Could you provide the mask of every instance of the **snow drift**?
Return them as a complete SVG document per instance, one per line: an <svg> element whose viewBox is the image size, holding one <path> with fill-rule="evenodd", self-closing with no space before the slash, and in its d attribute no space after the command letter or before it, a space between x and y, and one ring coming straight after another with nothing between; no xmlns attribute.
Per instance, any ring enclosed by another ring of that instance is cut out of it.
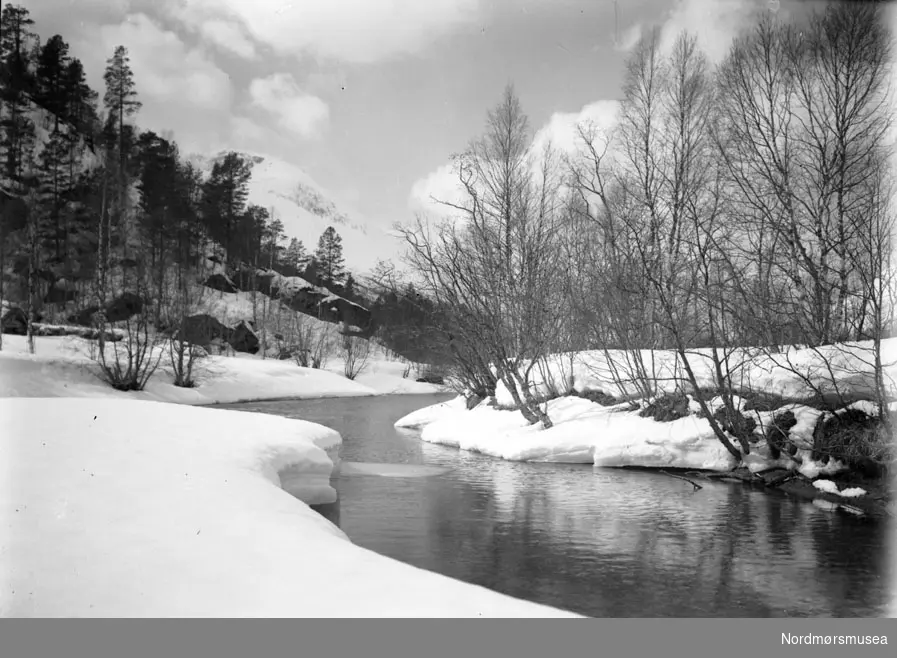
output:
<svg viewBox="0 0 897 658"><path fill-rule="evenodd" d="M134 400L0 399L0 578L0 617L323 617L574 616L561 611L515 599L397 562L351 544L340 530L304 504L334 500L328 479L333 464L327 453L340 445L337 432L315 424L273 416L139 401ZM279 486L284 472L289 472L292 497Z"/></svg>

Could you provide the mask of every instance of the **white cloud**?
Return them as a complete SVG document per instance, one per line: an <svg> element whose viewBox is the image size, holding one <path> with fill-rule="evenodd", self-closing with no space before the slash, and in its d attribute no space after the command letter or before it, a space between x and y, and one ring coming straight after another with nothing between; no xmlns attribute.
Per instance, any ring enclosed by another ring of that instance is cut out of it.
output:
<svg viewBox="0 0 897 658"><path fill-rule="evenodd" d="M227 10L218 3L210 3L205 0L191 0L187 2L180 2L169 0L159 7L166 16L177 21L185 28L200 35L203 40L219 49L246 59L257 59L258 53L255 44L249 37L242 19Z"/></svg>
<svg viewBox="0 0 897 658"><path fill-rule="evenodd" d="M230 124L232 136L233 148L240 149L244 149L250 144L257 143L263 140L267 135L266 129L250 118L241 116L235 116L230 118Z"/></svg>
<svg viewBox="0 0 897 658"><path fill-rule="evenodd" d="M640 39L642 35L643 29L641 23L635 23L624 31L615 42L615 49L622 52L627 52L633 49Z"/></svg>
<svg viewBox="0 0 897 658"><path fill-rule="evenodd" d="M416 212L440 216L450 215L453 211L442 202L460 204L464 201L465 197L459 181L458 173L453 163L445 163L413 184L409 200L409 207Z"/></svg>
<svg viewBox="0 0 897 658"><path fill-rule="evenodd" d="M608 101L604 100L588 104L579 111L566 113L562 112L554 113L547 122L534 136L530 152L536 160L536 167L546 145L550 143L553 149L562 154L572 154L582 146L582 138L576 126L582 125L586 130L595 129L595 137L599 139L614 127L619 105L617 101ZM452 163L446 163L415 182L412 187L409 199L409 206L412 210L438 216L452 215L454 210L439 201L459 204L464 201L465 196L459 182L458 173Z"/></svg>
<svg viewBox="0 0 897 658"><path fill-rule="evenodd" d="M277 117L281 126L302 137L308 138L316 135L329 116L328 105L318 97L301 90L290 74L278 73L267 77L253 80L249 89L253 104L264 109Z"/></svg>
<svg viewBox="0 0 897 658"><path fill-rule="evenodd" d="M746 26L751 24L759 11L769 11L769 4L767 0L680 0L670 12L661 27L660 42L662 51L669 51L681 32L686 31L697 38L700 46L710 62L715 63L720 62L725 56L733 40Z"/></svg>
<svg viewBox="0 0 897 658"><path fill-rule="evenodd" d="M435 38L460 26L474 23L481 15L480 0L330 0L296 0L292 2L281 0L191 0L188 12L181 12L182 18L193 22L194 26L214 15L239 19L256 39L271 46L282 54L311 54L317 57L355 63L371 63L402 54L418 52Z"/></svg>
<svg viewBox="0 0 897 658"><path fill-rule="evenodd" d="M578 112L564 113L560 112L554 113L546 124L536 134L534 138L533 150L539 152L549 141L554 148L563 153L573 154L582 144L582 138L577 127L582 126L588 131L591 127L600 133L595 136L600 138L601 132L605 134L612 130L616 122L616 116L620 104L616 101L600 100L585 106Z"/></svg>
<svg viewBox="0 0 897 658"><path fill-rule="evenodd" d="M239 25L219 19L204 21L200 26L200 32L203 38L224 50L247 59L253 59L257 58L257 52L254 44L243 32Z"/></svg>
<svg viewBox="0 0 897 658"><path fill-rule="evenodd" d="M668 51L681 31L686 30L697 37L711 62L721 61L734 38L758 10L768 6L765 0L679 0L660 26L661 48ZM585 106L577 112L560 112L553 114L534 136L533 151L537 155L548 141L561 152L571 153L582 144L576 125L590 126L598 131L596 138L608 133L615 127L618 101L600 100ZM431 197L454 201L463 198L457 182L457 174L449 163L416 180L412 187L409 203L411 209L445 215L445 207L432 201ZM635 46L647 27L638 22L624 32L616 46L618 50L628 51Z"/></svg>
<svg viewBox="0 0 897 658"><path fill-rule="evenodd" d="M86 68L95 77L102 75L107 59L118 45L126 45L139 96L145 104L156 103L205 109L229 107L232 91L229 76L220 69L200 50L189 49L174 32L166 31L143 14L129 15L124 23L104 26L75 44L72 49L82 54ZM96 89L103 89L103 84L93 84Z"/></svg>

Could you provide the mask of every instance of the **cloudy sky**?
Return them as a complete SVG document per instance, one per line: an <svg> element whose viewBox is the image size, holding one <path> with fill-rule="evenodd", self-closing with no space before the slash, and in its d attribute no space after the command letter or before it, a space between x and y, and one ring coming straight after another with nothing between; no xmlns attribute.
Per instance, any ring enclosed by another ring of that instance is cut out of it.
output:
<svg viewBox="0 0 897 658"><path fill-rule="evenodd" d="M685 28L697 33L711 59L720 58L732 37L755 11L794 12L808 3L789 0L617 0L562 0L149 0L26 0L43 39L60 32L85 64L92 86L101 91L103 66L117 44L128 47L143 108L138 121L143 128L172 131L184 152L213 153L229 147L270 154L298 165L335 196L363 212L368 221L385 227L411 218L418 198L439 190L446 160L481 130L487 109L499 99L503 86L512 80L534 127L562 143L576 117L607 117L618 97L626 51L644 29L657 24L670 36Z"/></svg>

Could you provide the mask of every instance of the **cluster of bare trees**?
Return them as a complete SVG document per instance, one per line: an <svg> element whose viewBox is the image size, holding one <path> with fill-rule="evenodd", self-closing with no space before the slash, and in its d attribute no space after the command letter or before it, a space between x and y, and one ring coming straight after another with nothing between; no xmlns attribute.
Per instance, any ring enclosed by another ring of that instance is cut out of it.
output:
<svg viewBox="0 0 897 658"><path fill-rule="evenodd" d="M789 360L790 345L816 350L825 364L824 346L862 340L851 352L857 371L875 372L875 399L883 410L887 396L880 345L892 325L894 282L890 253L894 229L889 71L890 36L875 5L838 3L797 24L782 23L769 13L733 43L725 60L713 68L692 36L683 34L667 48L656 31L645 35L629 57L616 127L605 133L588 124L580 126L580 149L562 162L549 150L534 154L519 105L510 90L489 117L486 135L458 159L465 202L454 205L457 219L436 226L423 220L405 232L411 263L431 294L451 309L457 342L465 352L464 365L489 363L531 422L551 423L529 391L531 371L553 350L605 349L610 372L622 390L650 398L664 377L674 377L692 394L710 420L718 439L737 457L750 450L734 395L744 384L745 365L759 354L791 368L821 395L839 386L833 369L827 386ZM677 364L670 372L658 372L654 349L674 350ZM711 396L722 398L723 413L708 407Z"/></svg>
<svg viewBox="0 0 897 658"><path fill-rule="evenodd" d="M549 146L533 154L528 121L512 88L508 87L500 104L488 114L486 133L455 160L465 198L458 203L448 202L461 219L432 227L420 218L415 227L402 229L409 248L409 259L421 278L421 287L444 307L452 310L449 330L452 352L466 382L475 390L494 388L497 377L505 386L528 421L550 427L551 420L532 392L532 372L539 360L557 346L556 339L564 322L563 299L556 295L565 275L561 258L562 181L558 156ZM485 374L494 366L495 378Z"/></svg>

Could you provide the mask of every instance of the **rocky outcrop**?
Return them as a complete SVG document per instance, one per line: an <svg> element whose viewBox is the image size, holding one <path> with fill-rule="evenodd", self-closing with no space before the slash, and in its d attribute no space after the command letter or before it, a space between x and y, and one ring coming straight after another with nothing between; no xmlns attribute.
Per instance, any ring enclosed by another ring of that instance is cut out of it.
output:
<svg viewBox="0 0 897 658"><path fill-rule="evenodd" d="M232 280L239 289L245 291L256 291L271 298L276 298L293 310L335 324L343 324L349 327L356 327L360 330L351 332L367 338L371 324L371 314L368 309L335 294L326 288L313 285L302 277L292 276L284 276L273 270L259 269L244 267L233 273Z"/></svg>
<svg viewBox="0 0 897 658"><path fill-rule="evenodd" d="M124 321L141 312L144 304L143 299L134 293L126 292L106 305L105 314L106 321L111 323ZM91 326L94 322L94 317L99 310L99 306L90 306L68 317L66 321L82 326Z"/></svg>
<svg viewBox="0 0 897 658"><path fill-rule="evenodd" d="M207 314L197 314L185 318L177 335L178 339L193 344L208 348L213 345L227 343L236 351L245 353L254 354L258 353L260 346L259 338L249 323L242 320L232 327L228 327L212 316Z"/></svg>
<svg viewBox="0 0 897 658"><path fill-rule="evenodd" d="M226 274L220 273L216 273L209 276L203 283L204 286L219 291L227 293L235 293L239 291L239 289L231 279Z"/></svg>

